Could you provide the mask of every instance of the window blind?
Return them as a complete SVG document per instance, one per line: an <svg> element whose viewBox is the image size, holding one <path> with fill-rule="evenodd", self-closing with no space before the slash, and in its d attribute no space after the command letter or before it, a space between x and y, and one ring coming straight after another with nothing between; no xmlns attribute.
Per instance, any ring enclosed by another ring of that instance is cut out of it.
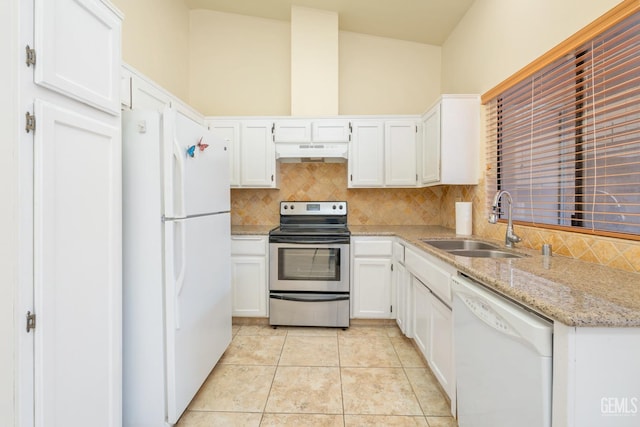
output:
<svg viewBox="0 0 640 427"><path fill-rule="evenodd" d="M508 190L514 199L513 215L514 221L540 226L640 240L640 13L636 12L549 63L539 70L495 96L487 105L488 199L498 190Z"/></svg>

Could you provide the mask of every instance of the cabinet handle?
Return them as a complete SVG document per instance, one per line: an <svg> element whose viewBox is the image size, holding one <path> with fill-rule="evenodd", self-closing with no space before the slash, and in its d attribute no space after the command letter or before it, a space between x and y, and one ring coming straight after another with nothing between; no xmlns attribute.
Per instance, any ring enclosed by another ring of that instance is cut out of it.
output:
<svg viewBox="0 0 640 427"><path fill-rule="evenodd" d="M272 173L271 178L272 183L274 180L274 176Z"/></svg>
<svg viewBox="0 0 640 427"><path fill-rule="evenodd" d="M353 176L354 175L350 174L350 181L353 181Z"/></svg>

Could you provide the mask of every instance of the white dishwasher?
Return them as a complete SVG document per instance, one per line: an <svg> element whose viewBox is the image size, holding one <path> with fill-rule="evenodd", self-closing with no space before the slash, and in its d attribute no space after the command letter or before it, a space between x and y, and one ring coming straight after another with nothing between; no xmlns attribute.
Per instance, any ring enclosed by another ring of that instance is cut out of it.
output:
<svg viewBox="0 0 640 427"><path fill-rule="evenodd" d="M457 380L457 395L458 423L460 427L551 427L552 377L552 323L504 298L465 277L452 277L454 332L455 364Z"/></svg>

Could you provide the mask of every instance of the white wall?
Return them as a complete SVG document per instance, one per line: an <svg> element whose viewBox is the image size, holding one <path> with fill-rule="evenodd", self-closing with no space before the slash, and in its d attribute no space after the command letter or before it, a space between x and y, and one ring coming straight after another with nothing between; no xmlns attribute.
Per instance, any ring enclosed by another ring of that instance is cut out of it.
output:
<svg viewBox="0 0 640 427"><path fill-rule="evenodd" d="M111 0L114 5L124 13L125 17L123 25L123 60L158 83L164 88L184 101L189 102L188 96L189 22L189 12L184 2L180 0Z"/></svg>
<svg viewBox="0 0 640 427"><path fill-rule="evenodd" d="M498 84L618 4L621 0L599 0L595 1L573 0L476 0L472 6L443 45L442 54L442 88L444 93L484 93Z"/></svg>
<svg viewBox="0 0 640 427"><path fill-rule="evenodd" d="M373 36L357 33L341 31L339 35L339 65L340 69L339 82L340 87L339 108L340 114L418 114L423 112L440 96L441 68L441 48L437 46Z"/></svg>
<svg viewBox="0 0 640 427"><path fill-rule="evenodd" d="M1 203L0 218L0 426L14 426L14 390L17 366L15 361L16 331L14 307L17 285L18 257L18 160L17 156L18 150L17 124L20 119L16 108L18 104L17 91L18 86L17 66L19 58L15 47L18 45L18 27L19 17L17 9L20 2L16 0L0 1L0 54L5 62L0 69L0 199Z"/></svg>

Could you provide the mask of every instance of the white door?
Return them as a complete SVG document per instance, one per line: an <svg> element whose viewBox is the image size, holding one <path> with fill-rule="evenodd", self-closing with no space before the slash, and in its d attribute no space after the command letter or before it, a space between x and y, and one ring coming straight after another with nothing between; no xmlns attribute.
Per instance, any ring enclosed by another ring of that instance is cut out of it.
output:
<svg viewBox="0 0 640 427"><path fill-rule="evenodd" d="M233 304L233 316L246 317L262 317L267 316L267 269L265 256L252 256L234 255L231 259L231 273Z"/></svg>
<svg viewBox="0 0 640 427"><path fill-rule="evenodd" d="M276 187L275 166L275 145L272 139L272 129L273 123L269 121L247 121L242 124L241 137L241 185L247 187Z"/></svg>
<svg viewBox="0 0 640 427"><path fill-rule="evenodd" d="M430 328L430 340L428 361L433 372L448 395L453 401L455 388L454 373L453 334L453 327L452 310L441 301L434 294L430 294L430 303L431 307L429 324Z"/></svg>
<svg viewBox="0 0 640 427"><path fill-rule="evenodd" d="M230 237L230 214L226 213L165 222L165 274L166 328L167 410L169 423L176 423L231 341Z"/></svg>
<svg viewBox="0 0 640 427"><path fill-rule="evenodd" d="M349 175L348 188L362 187L380 187L384 186L384 134L383 127L381 122L353 122L353 129L352 142L349 148L348 170Z"/></svg>
<svg viewBox="0 0 640 427"><path fill-rule="evenodd" d="M412 276L411 280L412 284L414 301L413 311L414 319L414 328L413 326L414 339L422 352L425 358L428 358L428 354L430 338L431 296L429 289L416 278Z"/></svg>
<svg viewBox="0 0 640 427"><path fill-rule="evenodd" d="M385 185L390 186L415 187L417 183L416 167L417 163L416 158L416 147L417 125L412 121L393 121L385 123Z"/></svg>
<svg viewBox="0 0 640 427"><path fill-rule="evenodd" d="M102 1L78 0L35 0L35 44L36 50L35 83L44 87L116 115L120 110L120 94L121 86L120 69L121 21Z"/></svg>
<svg viewBox="0 0 640 427"><path fill-rule="evenodd" d="M118 128L77 113L37 99L35 109L38 125L34 140L34 307L38 317L35 332L35 425L40 426L117 426L121 424L121 168L121 148Z"/></svg>

